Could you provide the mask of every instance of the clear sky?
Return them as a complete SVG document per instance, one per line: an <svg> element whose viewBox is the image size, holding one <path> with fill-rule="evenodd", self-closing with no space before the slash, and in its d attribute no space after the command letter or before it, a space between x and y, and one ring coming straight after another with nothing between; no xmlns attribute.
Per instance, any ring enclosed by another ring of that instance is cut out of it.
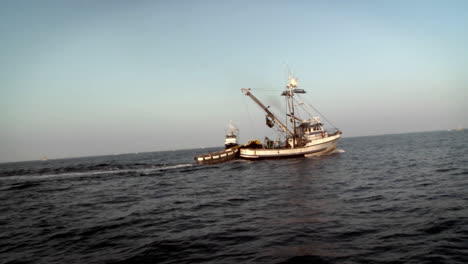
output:
<svg viewBox="0 0 468 264"><path fill-rule="evenodd" d="M468 1L188 1L5 1L0 2L0 162L39 159L45 156L54 158L205 147L222 145L227 122L231 119L240 128L242 142L268 135L261 110L239 91L243 87L275 89L279 92L257 93L258 97L273 105L287 81L287 65L299 76L300 88L307 90L309 101L348 136L357 136L447 129L468 126Z"/></svg>

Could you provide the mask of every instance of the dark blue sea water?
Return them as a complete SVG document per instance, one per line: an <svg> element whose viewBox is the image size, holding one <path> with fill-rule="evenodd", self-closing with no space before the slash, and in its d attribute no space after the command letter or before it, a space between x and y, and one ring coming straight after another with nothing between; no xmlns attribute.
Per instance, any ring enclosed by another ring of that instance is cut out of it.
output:
<svg viewBox="0 0 468 264"><path fill-rule="evenodd" d="M342 138L337 153L325 157L251 162L242 160L216 165L194 165L192 157L208 150L190 150L0 164L0 263L303 263L468 263L468 131L456 132L434 132L352 138Z"/></svg>

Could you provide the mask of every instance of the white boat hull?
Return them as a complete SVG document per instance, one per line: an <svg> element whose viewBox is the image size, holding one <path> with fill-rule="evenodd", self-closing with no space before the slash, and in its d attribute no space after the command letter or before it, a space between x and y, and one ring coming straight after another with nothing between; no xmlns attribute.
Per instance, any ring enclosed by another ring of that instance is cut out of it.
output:
<svg viewBox="0 0 468 264"><path fill-rule="evenodd" d="M275 158L285 158L301 156L318 156L326 154L331 152L336 149L337 142L341 136L340 132L338 134L320 139L315 140L304 147L292 148L266 149L262 148L258 149L252 148L240 148L240 157L246 159L252 159Z"/></svg>

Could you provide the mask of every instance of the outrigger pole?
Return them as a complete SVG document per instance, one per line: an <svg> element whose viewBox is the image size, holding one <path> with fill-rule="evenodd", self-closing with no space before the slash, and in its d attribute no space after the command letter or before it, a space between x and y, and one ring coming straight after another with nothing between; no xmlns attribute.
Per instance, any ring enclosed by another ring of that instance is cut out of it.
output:
<svg viewBox="0 0 468 264"><path fill-rule="evenodd" d="M263 105L250 91L250 89L242 88L241 90L248 96L258 105L267 113L267 117L271 118L272 119L283 129L291 136L295 139L295 135L287 128L287 126L282 123L272 112L268 110L268 108Z"/></svg>

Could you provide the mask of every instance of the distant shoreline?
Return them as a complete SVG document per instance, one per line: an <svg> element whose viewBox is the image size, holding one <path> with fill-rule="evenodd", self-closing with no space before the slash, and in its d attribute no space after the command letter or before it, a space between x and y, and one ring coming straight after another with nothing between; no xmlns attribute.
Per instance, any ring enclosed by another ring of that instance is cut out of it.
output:
<svg viewBox="0 0 468 264"><path fill-rule="evenodd" d="M38 160L28 160L6 161L0 161L0 166L3 164L21 163L26 162L47 162L60 160L75 159L81 159L101 157L109 156L132 155L144 154L156 152L162 152L185 151L189 150L210 149L219 149L224 147L221 145L219 146L202 147L194 148L188 148L169 150L160 150L139 152L135 152L112 154L101 154L86 156L77 156L54 158L50 158L49 156L47 160L36 159ZM372 135L350 136L346 136L346 133L343 133L343 139L355 138L374 137L383 136L402 135L409 134L426 133L449 132L460 132L465 130L465 127L460 129L440 130L426 131L406 132L396 133L380 134Z"/></svg>

